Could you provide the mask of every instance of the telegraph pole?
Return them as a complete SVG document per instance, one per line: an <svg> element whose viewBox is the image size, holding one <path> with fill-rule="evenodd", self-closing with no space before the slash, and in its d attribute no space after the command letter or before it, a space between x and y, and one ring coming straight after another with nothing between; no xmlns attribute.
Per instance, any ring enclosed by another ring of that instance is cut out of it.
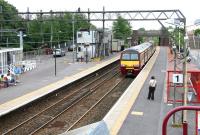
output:
<svg viewBox="0 0 200 135"><path fill-rule="evenodd" d="M176 74L176 65L177 67L176 62L176 58L177 54L176 50L176 46L174 43L173 47L174 55L174 74ZM174 95L173 104L173 108L175 108L176 98L176 83L174 83L174 92L173 97ZM175 112L173 115L173 124L175 124Z"/></svg>
<svg viewBox="0 0 200 135"><path fill-rule="evenodd" d="M183 70L183 86L184 94L183 99L184 97L183 105L186 106L187 106L187 96L188 92L187 83L187 46L188 42L187 40L186 25L186 19L183 21L185 21L184 24L184 37L185 35L184 42L184 55ZM186 129L186 132L188 128L187 119L187 110L184 110L182 113L183 117L182 118L182 123L185 131Z"/></svg>
<svg viewBox="0 0 200 135"><path fill-rule="evenodd" d="M105 47L104 38L105 32L104 34L105 30L104 32L105 26L105 7L103 7L103 28L102 39L103 51L103 55L105 58Z"/></svg>

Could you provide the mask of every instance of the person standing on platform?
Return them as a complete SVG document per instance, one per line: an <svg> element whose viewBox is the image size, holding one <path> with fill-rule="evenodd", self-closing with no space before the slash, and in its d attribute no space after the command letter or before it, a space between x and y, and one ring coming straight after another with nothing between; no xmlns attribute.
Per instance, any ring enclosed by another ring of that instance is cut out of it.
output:
<svg viewBox="0 0 200 135"><path fill-rule="evenodd" d="M154 100L154 94L156 87L157 82L154 76L152 76L149 82L149 86L148 99L151 100L149 99Z"/></svg>
<svg viewBox="0 0 200 135"><path fill-rule="evenodd" d="M20 82L19 79L20 74L22 73L21 68L21 67L17 65L16 67L15 65L14 72L16 77L15 81L18 82Z"/></svg>

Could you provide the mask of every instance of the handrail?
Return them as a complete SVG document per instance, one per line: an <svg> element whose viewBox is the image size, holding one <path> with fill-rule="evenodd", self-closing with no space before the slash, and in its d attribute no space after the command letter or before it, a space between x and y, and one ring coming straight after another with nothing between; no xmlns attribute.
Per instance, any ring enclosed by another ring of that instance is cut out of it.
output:
<svg viewBox="0 0 200 135"><path fill-rule="evenodd" d="M167 135L167 129L166 131L167 127L167 123L169 119L175 112L183 110L191 110L200 111L200 106L180 106L178 107L177 107L168 112L163 121L162 128L162 135Z"/></svg>

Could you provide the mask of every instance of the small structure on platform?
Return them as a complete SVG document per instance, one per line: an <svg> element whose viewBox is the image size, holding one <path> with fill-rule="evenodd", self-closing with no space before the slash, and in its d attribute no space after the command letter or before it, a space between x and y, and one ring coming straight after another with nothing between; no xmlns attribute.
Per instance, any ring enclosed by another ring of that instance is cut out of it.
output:
<svg viewBox="0 0 200 135"><path fill-rule="evenodd" d="M22 48L1 48L0 51L0 74L6 74L8 70L9 65L15 64L16 63L22 61L23 55L23 53Z"/></svg>
<svg viewBox="0 0 200 135"><path fill-rule="evenodd" d="M77 60L80 60L81 58L81 62L84 58L86 61L86 48L84 47L87 42L88 46L87 49L88 59L89 59L94 57L95 55L96 46L95 45L97 42L97 31L93 30L92 31L80 30L82 31L78 31L77 34L77 47L76 45L77 49L76 47L77 53Z"/></svg>
<svg viewBox="0 0 200 135"><path fill-rule="evenodd" d="M87 56L87 60L89 61L93 58L100 56L102 54L106 55L104 56L109 56L109 54L111 51L111 50L112 32L108 30L104 30L104 35L103 33L102 35L103 31L101 29L93 30L81 29L83 30L77 31L77 41L76 48L77 56L77 60L86 61L86 56ZM88 45L87 48L85 47L86 43ZM87 50L87 55L86 53L86 48ZM103 44L105 45L102 45Z"/></svg>
<svg viewBox="0 0 200 135"><path fill-rule="evenodd" d="M118 52L124 50L125 46L124 48L124 40L118 39L113 39L112 42L112 50L111 48L112 52Z"/></svg>

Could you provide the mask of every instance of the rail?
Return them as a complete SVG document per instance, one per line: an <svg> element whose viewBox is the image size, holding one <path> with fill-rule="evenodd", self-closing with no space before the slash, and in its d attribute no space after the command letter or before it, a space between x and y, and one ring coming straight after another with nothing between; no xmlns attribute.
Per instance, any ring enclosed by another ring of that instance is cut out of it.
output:
<svg viewBox="0 0 200 135"><path fill-rule="evenodd" d="M175 113L179 111L186 110L200 111L200 106L181 106L177 107L168 112L163 121L162 128L162 135L167 135L167 124L170 117ZM185 120L183 123L183 135L188 135L187 132L187 126L188 128L187 123Z"/></svg>

